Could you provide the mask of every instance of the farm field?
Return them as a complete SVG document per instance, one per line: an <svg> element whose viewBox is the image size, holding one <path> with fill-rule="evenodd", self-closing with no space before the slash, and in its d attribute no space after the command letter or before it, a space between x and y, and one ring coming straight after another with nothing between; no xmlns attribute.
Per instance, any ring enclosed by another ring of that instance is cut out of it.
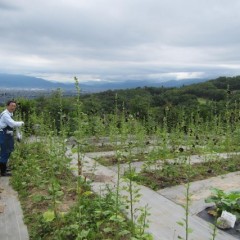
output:
<svg viewBox="0 0 240 240"><path fill-rule="evenodd" d="M56 92L51 99L34 102L23 100L17 117L25 121L23 141L17 143L10 162L13 174L9 183L17 192L23 213L23 218L28 230L29 239L81 239L146 240L157 239L161 240L170 239L200 240L207 239L226 240L239 239L239 201L240 197L239 180L240 164L239 160L240 150L240 114L238 103L230 106L227 102L221 112L215 111L213 104L208 116L201 115L198 108L190 113L188 109L179 108L177 114L174 108L165 107L162 121L154 121L150 114L146 119L117 108L117 103L113 112L104 115L86 114L83 110L83 105L79 98L74 98L74 110L68 116L65 99L61 97L61 92ZM237 217L233 234L200 217L198 213L212 206L211 215L216 220L224 210Z"/></svg>
<svg viewBox="0 0 240 240"><path fill-rule="evenodd" d="M41 229L43 239L54 239L52 229L57 230L59 240L78 233L76 229L72 229L75 223L80 221L79 217L86 218L87 212L92 211L93 219L89 219L84 226L87 230L90 222L100 221L107 229L103 228L101 233L98 228L95 234L100 234L93 237L84 232L90 239L99 238L117 239L119 225L123 228L122 236L118 236L118 239L131 239L132 235L141 234L135 239L166 239L171 236L184 236L187 230L184 226L177 224L187 217L183 206L189 204L188 215L189 224L188 228L193 230L190 235L197 239L209 238L212 233L210 224L197 217L197 213L208 205L204 203L203 196L207 198L210 194L210 189L214 184L205 189L205 193L199 194L195 193L195 198L201 199L197 202L191 200L192 193L189 189L189 203L185 195L188 188L200 180L206 180L221 175L221 178L230 173L235 174L236 179L239 183L239 158L237 146L233 147L237 151L225 153L221 151L210 153L208 148L191 149L187 143L175 146L161 146L161 141L152 140L144 145L140 141L140 147L133 140L131 135L131 145L127 137L126 142L116 141L111 141L109 137L99 138L93 142L92 138L78 139L74 137L61 139L57 136L50 136L46 139L42 136L35 136L30 142L20 143L15 155L12 184L19 192L25 214L25 220L29 227L32 240L37 237L33 234L39 234L38 225ZM89 149L89 145L94 149L96 144L98 151L102 146L105 151L107 146L113 151L85 152L84 148ZM232 190L239 190L236 185L226 188L223 183L222 189L227 191ZM215 239L224 239L225 235L220 230ZM174 191L171 187L178 188L177 196L169 197ZM155 220L156 209L162 215L161 219ZM116 213L114 208L118 208L117 220L112 220ZM148 202L151 195L151 200L156 199L157 205ZM204 231L198 226L199 222L205 226ZM87 209L79 209L75 207L79 204ZM101 209L92 209L92 203ZM159 202L164 208L163 210L158 206ZM66 221L72 224L66 226ZM170 222L166 227L164 222ZM106 215L102 212L106 208ZM129 220L130 225L124 223ZM39 219L35 224L34 219ZM199 232L205 232L202 236ZM170 221L168 215L172 216ZM201 207L198 206L201 200ZM182 196L180 201L178 196ZM143 223L138 219L143 219ZM220 146L221 150L225 148Z"/></svg>

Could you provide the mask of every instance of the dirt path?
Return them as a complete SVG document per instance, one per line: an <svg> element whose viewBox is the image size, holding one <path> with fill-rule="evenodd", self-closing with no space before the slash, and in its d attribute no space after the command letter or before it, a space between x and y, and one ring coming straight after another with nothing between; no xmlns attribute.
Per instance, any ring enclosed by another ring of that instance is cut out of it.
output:
<svg viewBox="0 0 240 240"><path fill-rule="evenodd" d="M28 240L29 238L27 228L23 221L23 216L21 208L20 203L17 197L17 193L13 190L9 184L9 177L1 177L0 180L0 239L3 240Z"/></svg>

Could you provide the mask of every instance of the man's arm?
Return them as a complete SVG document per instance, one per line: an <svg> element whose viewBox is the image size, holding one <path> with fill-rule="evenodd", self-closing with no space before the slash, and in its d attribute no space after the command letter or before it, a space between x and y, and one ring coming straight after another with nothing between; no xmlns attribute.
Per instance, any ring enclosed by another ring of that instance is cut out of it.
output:
<svg viewBox="0 0 240 240"><path fill-rule="evenodd" d="M25 123L22 121L14 121L9 114L5 113L2 117L4 122L10 127L14 128L15 127L20 127Z"/></svg>

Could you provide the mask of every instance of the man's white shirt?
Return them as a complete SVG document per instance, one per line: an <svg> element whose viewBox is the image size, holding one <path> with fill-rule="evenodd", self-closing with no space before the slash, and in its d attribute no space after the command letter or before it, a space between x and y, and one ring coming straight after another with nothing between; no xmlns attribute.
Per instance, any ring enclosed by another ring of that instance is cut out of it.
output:
<svg viewBox="0 0 240 240"><path fill-rule="evenodd" d="M13 113L9 112L7 109L3 111L0 116L0 129L3 129L7 127L8 126L12 128L19 127L21 127L24 123L21 121L15 121L12 119Z"/></svg>

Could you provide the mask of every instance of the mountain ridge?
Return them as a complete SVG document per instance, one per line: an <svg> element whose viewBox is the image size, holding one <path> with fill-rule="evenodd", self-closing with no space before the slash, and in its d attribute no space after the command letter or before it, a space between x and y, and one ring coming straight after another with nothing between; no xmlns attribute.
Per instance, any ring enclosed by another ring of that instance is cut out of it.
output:
<svg viewBox="0 0 240 240"><path fill-rule="evenodd" d="M53 89L61 87L65 88L69 88L70 86L69 87L70 84L61 83L57 82L53 82L40 78L22 75L8 74L4 74L0 73L0 86L1 88L5 88L22 89L20 88L29 89L33 88L40 89Z"/></svg>
<svg viewBox="0 0 240 240"><path fill-rule="evenodd" d="M80 83L80 88L85 92L97 92L109 90L126 89L130 88L145 87L180 87L184 85L188 85L197 83L207 81L207 79L196 79L192 78L194 79L173 80L166 81L162 82L163 81L157 81L131 80L127 80L119 82L111 82L101 81L103 82L96 81ZM55 89L60 88L64 90L72 90L76 87L74 83L69 83L53 82L40 78L22 75L6 74L0 73L0 89L6 88L15 89L32 89L51 90Z"/></svg>

